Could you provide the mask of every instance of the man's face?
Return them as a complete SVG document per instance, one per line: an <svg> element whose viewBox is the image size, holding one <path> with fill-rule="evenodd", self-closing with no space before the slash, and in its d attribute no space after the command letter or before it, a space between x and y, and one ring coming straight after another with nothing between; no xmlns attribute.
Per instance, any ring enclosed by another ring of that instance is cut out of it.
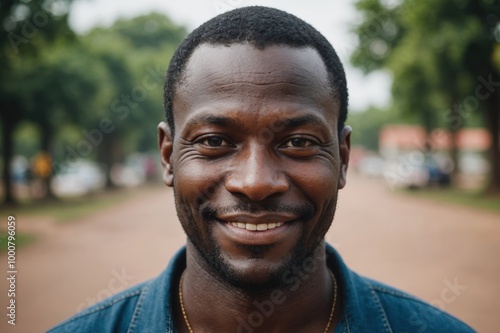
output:
<svg viewBox="0 0 500 333"><path fill-rule="evenodd" d="M178 217L188 237L188 249L202 266L237 286L247 287L279 282L283 273L294 263L299 263L310 254L323 238L331 223L335 212L338 190L344 186L349 150L349 127L339 136L337 132L338 100L333 96L323 61L314 49L271 46L261 50L247 44L234 44L228 47L203 44L194 51L185 69L185 75L178 87L174 101L175 137L171 138L166 124L160 124L159 136L165 184L174 188Z"/></svg>

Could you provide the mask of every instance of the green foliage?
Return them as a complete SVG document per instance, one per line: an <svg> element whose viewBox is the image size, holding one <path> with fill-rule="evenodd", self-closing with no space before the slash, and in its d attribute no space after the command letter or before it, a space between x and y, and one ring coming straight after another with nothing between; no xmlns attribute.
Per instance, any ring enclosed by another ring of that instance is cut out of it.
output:
<svg viewBox="0 0 500 333"><path fill-rule="evenodd" d="M15 132L16 141L15 139L14 150L17 154L25 156L34 156L40 149L38 137L39 137L39 129L33 123L27 122L22 122Z"/></svg>
<svg viewBox="0 0 500 333"><path fill-rule="evenodd" d="M2 129L2 163L3 169L2 176L4 191L4 201L10 203L15 202L11 184L11 175L9 166L13 157L14 135L16 128L20 122L28 118L30 113L27 109L27 103L29 96L33 89L32 81L26 79L27 72L18 70L32 63L36 64L40 51L59 43L68 43L74 40L74 34L69 28L67 20L70 0L43 0L37 1L15 0L6 0L1 2L0 19L5 32L0 40L0 75L3 83L0 87L0 118ZM46 125L41 132L42 140L42 146L47 149L51 132Z"/></svg>
<svg viewBox="0 0 500 333"><path fill-rule="evenodd" d="M100 193L96 193L91 196L75 198L63 198L59 201L53 201L37 202L33 201L23 202L23 204L15 207L0 207L0 213L4 216L12 215L18 217L22 220L22 216L37 217L48 217L59 223L65 223L74 221L96 213L124 202L132 197L137 196L137 190L131 191L120 191Z"/></svg>
<svg viewBox="0 0 500 333"><path fill-rule="evenodd" d="M110 195L98 195L93 197L77 198L65 199L59 202L50 204L28 206L24 206L22 212L27 215L38 216L48 216L54 218L59 223L68 223L98 212L126 201L133 194L129 192L115 192Z"/></svg>
<svg viewBox="0 0 500 333"><path fill-rule="evenodd" d="M128 20L119 20L111 28L97 28L81 37L82 43L104 64L107 69L109 80L106 84L115 88L113 95L101 104L98 116L90 119L86 124L88 129L97 128L100 121L104 118L110 119L113 124L113 131L105 135L103 144L97 147L99 160L110 168L113 163L123 160L126 153L134 151L141 151L146 152L156 148L156 126L163 116L162 108L163 78L167 68L168 62L177 46L187 33L183 27L179 27L173 24L169 18L159 14L151 14Z"/></svg>
<svg viewBox="0 0 500 333"><path fill-rule="evenodd" d="M20 77L20 83L16 90L22 95L24 109L28 113L27 118L38 124L49 123L53 129L58 124L72 122L80 122L91 109L95 101L103 91L99 85L100 73L105 73L104 65L94 61L89 53L77 43L61 43L40 51L36 61L19 61L16 67ZM89 68L94 69L89 72Z"/></svg>
<svg viewBox="0 0 500 333"><path fill-rule="evenodd" d="M138 150L149 151L156 147L156 125L162 118L162 91L164 74L174 50L187 33L185 29L174 24L169 18L159 14L152 14L128 20L119 20L111 28L97 28L83 36L76 36L68 26L68 10L71 0L47 0L37 1L11 0L1 2L0 18L7 30L6 38L0 40L0 74L2 78L0 89L0 117L3 127L3 165L9 164L13 154L25 154L29 158L40 149L49 151L57 163L64 164L76 158L96 158L108 167L124 159L126 153ZM10 176L8 168L4 168L4 183L8 201L13 201L8 180ZM19 124L30 124L18 129Z"/></svg>
<svg viewBox="0 0 500 333"><path fill-rule="evenodd" d="M406 191L407 194L417 198L428 200L432 200L434 202L441 202L453 205L467 206L470 207L475 208L479 211L490 211L500 213L500 196L484 196L482 192L453 189L439 189L438 191L434 189L420 189L417 191Z"/></svg>
<svg viewBox="0 0 500 333"><path fill-rule="evenodd" d="M138 50L149 49L152 53L166 45L172 45L177 46L182 40L186 36L186 32L185 28L175 25L168 17L160 14L153 13L148 15L135 18L131 20L118 20L108 31L101 29L96 29L93 33L107 35L108 41L110 36L119 36L129 43L131 50L137 51Z"/></svg>
<svg viewBox="0 0 500 333"><path fill-rule="evenodd" d="M30 234L24 233L16 233L15 239L16 249L16 251L20 247L32 243L36 240L34 236ZM6 252L8 248L8 233L1 231L0 232L0 252Z"/></svg>
<svg viewBox="0 0 500 333"><path fill-rule="evenodd" d="M500 128L500 110L498 102L500 98L500 88L484 85L485 81L500 82L500 2L492 0L401 0L394 6L389 6L387 1L379 0L357 0L356 5L362 16L362 20L353 29L360 39L359 46L352 55L352 63L366 72L382 69L390 71L393 78L392 94L394 103L393 107L402 112L418 114L420 122L429 132L437 127L446 127L454 133L467 124L477 124L477 120L482 118L482 126L487 127L493 139L490 157L491 167L491 180L494 187L500 192L500 144L498 139ZM456 158L458 149L454 148L451 155Z"/></svg>
<svg viewBox="0 0 500 333"><path fill-rule="evenodd" d="M498 46L498 42L495 38L494 31L499 30L500 12L500 4L494 1L416 0L401 1L397 6L389 6L380 0L358 0L356 6L363 16L363 20L353 28L361 43L352 55L352 63L367 72L379 69L388 69L393 75L394 84L392 90L395 104L399 110L420 114L424 125L429 130L435 128L448 110L472 93L477 83L477 76L482 66L491 61L494 45Z"/></svg>
<svg viewBox="0 0 500 333"><path fill-rule="evenodd" d="M0 68L2 72L9 71L9 62L19 57L36 56L39 51L55 41L68 41L73 40L75 36L69 27L68 22L68 14L69 6L72 0L42 0L38 1L6 0L1 3L0 18L6 33L0 40L0 59L1 63Z"/></svg>

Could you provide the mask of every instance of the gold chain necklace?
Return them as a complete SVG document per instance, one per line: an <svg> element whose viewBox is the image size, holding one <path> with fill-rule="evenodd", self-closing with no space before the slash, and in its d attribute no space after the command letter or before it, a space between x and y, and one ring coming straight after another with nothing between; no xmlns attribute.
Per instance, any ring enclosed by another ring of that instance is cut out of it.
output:
<svg viewBox="0 0 500 333"><path fill-rule="evenodd" d="M192 328L187 317L186 311L184 306L182 290L182 284L184 276L185 271L183 271L183 272L180 279L179 286L179 297L181 309L183 317L188 329L189 333L194 333ZM334 298L332 306L327 324L324 333L328 333L330 327L333 320L334 313L337 299L337 284L336 279L334 275L331 271L329 271L332 278L333 283L334 287Z"/></svg>

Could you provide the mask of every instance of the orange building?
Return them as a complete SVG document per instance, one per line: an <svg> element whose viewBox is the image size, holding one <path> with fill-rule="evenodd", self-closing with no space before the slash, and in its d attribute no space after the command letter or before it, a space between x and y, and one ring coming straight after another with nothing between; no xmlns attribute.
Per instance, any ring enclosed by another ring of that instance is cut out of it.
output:
<svg viewBox="0 0 500 333"><path fill-rule="evenodd" d="M426 142L426 134L424 129L420 126L408 125L387 125L380 130L379 139L379 147L381 154L392 152L399 152L420 149L424 149ZM488 150L491 144L491 136L485 129L479 128L467 128L457 131L456 143L459 150L464 151L469 151L482 152ZM449 131L441 129L436 129L431 134L429 138L429 142L434 150L450 150L452 146L452 138Z"/></svg>

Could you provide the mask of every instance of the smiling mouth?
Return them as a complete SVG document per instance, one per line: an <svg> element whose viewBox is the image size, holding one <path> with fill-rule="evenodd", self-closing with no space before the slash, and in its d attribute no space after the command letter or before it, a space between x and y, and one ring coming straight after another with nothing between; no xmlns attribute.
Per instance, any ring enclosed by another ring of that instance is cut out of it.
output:
<svg viewBox="0 0 500 333"><path fill-rule="evenodd" d="M240 229L243 229L251 231L264 231L282 226L285 223L283 222L264 223L258 224L251 223L233 222L226 222L233 226Z"/></svg>

